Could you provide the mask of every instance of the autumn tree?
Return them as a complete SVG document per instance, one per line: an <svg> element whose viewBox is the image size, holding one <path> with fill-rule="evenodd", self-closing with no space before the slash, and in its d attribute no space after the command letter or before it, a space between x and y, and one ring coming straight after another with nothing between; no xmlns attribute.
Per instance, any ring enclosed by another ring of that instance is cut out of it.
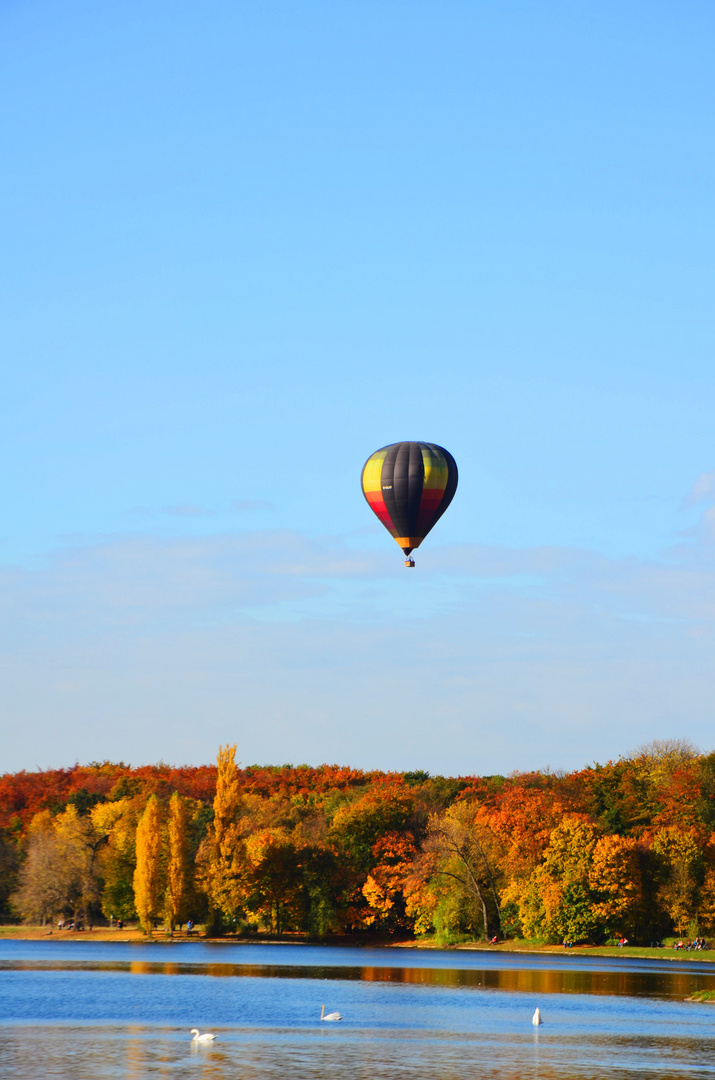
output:
<svg viewBox="0 0 715 1080"><path fill-rule="evenodd" d="M318 935L338 929L433 930L445 940L498 932L557 940L593 940L622 933L648 940L665 932L669 922L682 933L696 924L711 933L715 924L715 755L701 755L683 740L648 743L629 756L571 773L536 772L486 777L429 777L427 773L388 774L331 766L236 766L235 747L221 747L217 767L128 766L109 762L0 777L0 904L11 890L24 917L43 920L62 914L88 921L99 904L107 918L133 916L135 890L142 895L144 927L165 911L170 927L187 916L186 897L194 879L201 888L192 893L190 915L230 923L246 918L263 929L295 929ZM167 807L166 826L156 825L153 848L147 837L137 866L138 822L145 812L158 818L158 806Z"/></svg>
<svg viewBox="0 0 715 1080"><path fill-rule="evenodd" d="M328 848L322 840L314 838L303 842L298 854L302 888L301 894L302 910L299 926L311 936L321 938L331 931L340 929L339 897L342 887L341 869L334 852Z"/></svg>
<svg viewBox="0 0 715 1080"><path fill-rule="evenodd" d="M372 849L374 865L362 889L370 910L365 920L368 925L376 924L381 930L392 930L405 925L406 906L404 892L407 880L411 875L416 850L412 835L393 831L378 839Z"/></svg>
<svg viewBox="0 0 715 1080"><path fill-rule="evenodd" d="M189 899L190 881L189 854L187 828L187 811L184 799L175 790L169 802L167 884L165 900L165 910L169 929L172 934L176 924L181 924L186 917L186 912Z"/></svg>
<svg viewBox="0 0 715 1080"><path fill-rule="evenodd" d="M494 834L485 821L479 819L475 807L466 800L452 805L443 815L433 815L430 819L425 847L438 855L436 874L460 885L477 905L480 912L484 936L488 939L500 932L500 902L497 885L498 867L498 843Z"/></svg>
<svg viewBox="0 0 715 1080"><path fill-rule="evenodd" d="M462 928L459 918L453 926L445 927L444 922L445 907L449 905L450 894L454 892L447 878L436 874L439 858L436 853L422 851L417 853L405 877L403 892L405 900L405 914L411 921L416 934L421 935L436 930L438 938L448 943L451 929L461 933ZM448 922L455 922L448 915Z"/></svg>
<svg viewBox="0 0 715 1080"><path fill-rule="evenodd" d="M89 815L80 813L75 806L69 804L65 811L55 818L54 825L62 850L62 858L72 877L73 883L73 917L75 921L82 920L91 927L93 916L98 905L101 883L99 853L108 840L105 831L97 828Z"/></svg>
<svg viewBox="0 0 715 1080"><path fill-rule="evenodd" d="M46 810L37 815L31 828L27 859L20 872L20 883L13 904L27 920L41 922L60 914L70 917L76 925L83 923L90 925L98 902L100 887L98 851L106 841L106 835L95 827L89 816L79 814L75 805L69 805L64 812L53 818Z"/></svg>
<svg viewBox="0 0 715 1080"><path fill-rule="evenodd" d="M161 844L161 830L160 809L157 797L152 794L147 803L144 812L139 821L136 832L136 868L134 874L134 903L145 935L151 935L160 910Z"/></svg>
<svg viewBox="0 0 715 1080"><path fill-rule="evenodd" d="M29 829L26 858L20 870L18 888L12 899L12 905L27 922L43 925L60 913L66 905L68 892L65 869L62 863L60 846L52 825L51 815L45 811L36 815Z"/></svg>
<svg viewBox="0 0 715 1080"><path fill-rule="evenodd" d="M587 941L592 939L597 929L597 918L594 912L590 876L598 832L594 825L574 815L566 815L560 824L553 830L542 862L524 883L511 882L502 893L503 901L514 900L518 905L521 922L526 936L553 941L568 939L574 941Z"/></svg>
<svg viewBox="0 0 715 1080"><path fill-rule="evenodd" d="M217 772L216 791L213 803L214 816L212 825L207 836L202 862L202 882L212 908L230 920L235 919L240 911L245 891L245 862L242 858L242 847L238 824L241 801L240 779L235 760L236 745L220 747L217 760Z"/></svg>
<svg viewBox="0 0 715 1080"><path fill-rule="evenodd" d="M20 860L18 846L0 832L0 916L9 916L9 900L17 886L17 874Z"/></svg>
<svg viewBox="0 0 715 1080"><path fill-rule="evenodd" d="M694 834L671 827L659 830L653 839L652 850L659 860L661 882L657 892L659 900L673 924L678 934L685 934L697 913L696 891L702 877L703 851Z"/></svg>
<svg viewBox="0 0 715 1080"><path fill-rule="evenodd" d="M715 827L715 752L698 759L698 768L699 790L695 808L699 822L710 834Z"/></svg>
<svg viewBox="0 0 715 1080"><path fill-rule="evenodd" d="M98 804L91 809L90 814L94 827L108 838L106 846L101 850L101 870L103 881L101 897L101 909L106 919L133 919L136 914L133 883L136 866L136 833L139 809L134 798L125 797Z"/></svg>
<svg viewBox="0 0 715 1080"><path fill-rule="evenodd" d="M655 824L665 827L669 825L690 825L693 821L684 821L683 817L690 818L695 809L694 803L697 796L697 749L687 739L654 740L640 747L631 754L625 763L625 783L631 790L638 810L633 823L646 825Z"/></svg>
<svg viewBox="0 0 715 1080"><path fill-rule="evenodd" d="M342 923L345 928L364 928L372 921L363 888L376 860L376 844L383 837L391 833L403 833L407 828L414 805L414 794L410 788L392 779L388 782L376 785L355 798L344 800L333 814L327 839L327 845L333 854L340 869L337 900Z"/></svg>
<svg viewBox="0 0 715 1080"><path fill-rule="evenodd" d="M486 820L492 833L498 838L502 853L502 862L507 878L525 881L541 861L550 842L552 831L562 820L568 809L560 797L546 787L535 784L532 776L523 778L518 774L507 787L500 792L494 804L488 807L480 807L480 817Z"/></svg>
<svg viewBox="0 0 715 1080"><path fill-rule="evenodd" d="M301 907L300 896L301 882L298 870L298 854L292 838L285 829L270 828L252 833L245 845L245 855L246 861L243 879L244 886L243 903L248 915L256 918L279 936L290 922L296 923Z"/></svg>
<svg viewBox="0 0 715 1080"><path fill-rule="evenodd" d="M349 861L356 871L367 874L374 864L373 848L377 841L387 833L405 831L414 803L414 797L409 787L393 783L371 789L352 801L347 801L336 810L331 823L329 841Z"/></svg>
<svg viewBox="0 0 715 1080"><path fill-rule="evenodd" d="M715 834L713 834L705 847L704 853L705 857L705 866L702 884L698 891L697 917L700 930L710 934L715 933Z"/></svg>
<svg viewBox="0 0 715 1080"><path fill-rule="evenodd" d="M594 916L601 925L603 933L608 936L633 934L642 914L644 895L639 853L639 843L635 838L609 835L598 839L594 847L588 877L593 899L591 905Z"/></svg>
<svg viewBox="0 0 715 1080"><path fill-rule="evenodd" d="M653 787L657 788L665 785L675 772L698 757L698 750L687 738L677 739L655 739L639 747L630 754L629 759L635 767L637 772Z"/></svg>

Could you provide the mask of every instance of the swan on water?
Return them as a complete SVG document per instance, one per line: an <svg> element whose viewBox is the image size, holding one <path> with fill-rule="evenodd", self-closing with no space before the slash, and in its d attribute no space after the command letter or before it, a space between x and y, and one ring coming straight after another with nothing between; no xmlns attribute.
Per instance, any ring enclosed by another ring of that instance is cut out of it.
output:
<svg viewBox="0 0 715 1080"><path fill-rule="evenodd" d="M325 1012L325 1007L323 1004L321 1007L321 1012L320 1021L337 1021L342 1020L342 1015L338 1012L333 1012L326 1015Z"/></svg>
<svg viewBox="0 0 715 1080"><path fill-rule="evenodd" d="M192 1042L197 1042L206 1043L211 1042L216 1039L216 1035L212 1033L206 1033L200 1034L198 1029L191 1029L191 1033L193 1036Z"/></svg>
<svg viewBox="0 0 715 1080"><path fill-rule="evenodd" d="M541 1016L540 1010L537 1006L533 1015L532 1020L532 1024L535 1026L540 1026L543 1022Z"/></svg>

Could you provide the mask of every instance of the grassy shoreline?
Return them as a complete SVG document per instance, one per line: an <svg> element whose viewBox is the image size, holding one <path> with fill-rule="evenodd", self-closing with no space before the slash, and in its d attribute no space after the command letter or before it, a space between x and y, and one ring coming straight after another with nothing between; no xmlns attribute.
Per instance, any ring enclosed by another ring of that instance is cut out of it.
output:
<svg viewBox="0 0 715 1080"><path fill-rule="evenodd" d="M84 931L60 930L56 928L6 925L0 927L0 940L32 941L154 943L194 941L227 944L322 944L381 948L390 947L452 951L482 951L486 953L557 955L568 957L605 957L625 959L655 959L677 961L715 962L715 949L688 952L671 947L655 948L632 946L619 947L583 945L567 948L557 945L540 945L517 939L491 945L481 942L467 942L451 945L442 945L432 939L395 939L385 936L349 935L326 939L321 942L312 941L301 935L288 936L278 939L270 937L237 937L229 935L218 938L207 937L200 933L188 934L184 931L170 936L162 930L157 930L149 940L140 929L133 927L122 929L99 927Z"/></svg>
<svg viewBox="0 0 715 1080"><path fill-rule="evenodd" d="M542 945L516 939L491 945L481 942L467 942L456 945L445 946L432 942L416 940L405 944L409 947L475 951L547 955L612 957L617 958L683 960L691 960L709 963L715 962L715 949L702 950L689 952L671 947L656 948L633 946L618 947L581 945L565 948L561 945Z"/></svg>

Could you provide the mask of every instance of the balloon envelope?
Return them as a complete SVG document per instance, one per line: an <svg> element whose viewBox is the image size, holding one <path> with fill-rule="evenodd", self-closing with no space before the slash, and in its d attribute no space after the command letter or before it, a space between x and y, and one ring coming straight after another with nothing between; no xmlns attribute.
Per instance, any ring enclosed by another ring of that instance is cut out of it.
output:
<svg viewBox="0 0 715 1080"><path fill-rule="evenodd" d="M436 444L421 442L400 442L381 448L369 457L362 470L362 489L368 504L407 556L418 547L448 507L457 488L458 474L456 463L449 452Z"/></svg>

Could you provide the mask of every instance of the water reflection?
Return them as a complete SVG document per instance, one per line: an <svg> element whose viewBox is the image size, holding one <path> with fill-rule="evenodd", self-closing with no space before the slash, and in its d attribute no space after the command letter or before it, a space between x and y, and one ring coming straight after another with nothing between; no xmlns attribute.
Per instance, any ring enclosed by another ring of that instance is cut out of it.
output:
<svg viewBox="0 0 715 1080"><path fill-rule="evenodd" d="M32 960L0 960L0 971L65 971L128 972L135 975L208 976L215 978L246 978L356 981L450 987L468 987L538 994L581 994L686 998L697 990L715 988L715 972L704 970L597 970L585 968L520 968L516 957L509 960L513 966L463 969L380 966L304 966L210 963L203 964L140 960L104 962Z"/></svg>
<svg viewBox="0 0 715 1080"><path fill-rule="evenodd" d="M127 1032L126 1051L126 1073L128 1080L140 1080L145 1074L145 1068L146 1064L143 1044L139 1036L141 1029L135 1026L130 1026Z"/></svg>

